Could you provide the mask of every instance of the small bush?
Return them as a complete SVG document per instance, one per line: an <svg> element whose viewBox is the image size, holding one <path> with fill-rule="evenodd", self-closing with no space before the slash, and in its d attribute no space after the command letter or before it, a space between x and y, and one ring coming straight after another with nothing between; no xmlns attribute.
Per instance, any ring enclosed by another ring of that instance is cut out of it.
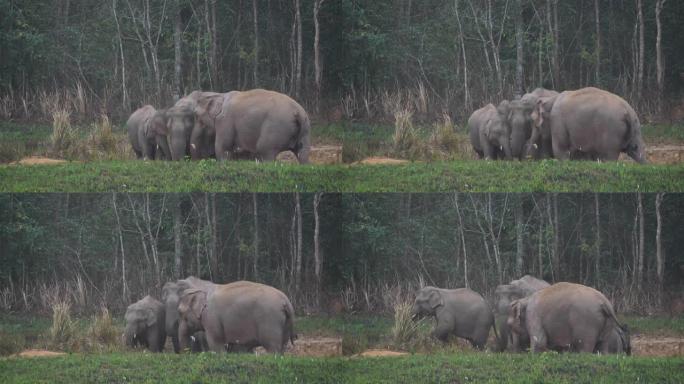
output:
<svg viewBox="0 0 684 384"><path fill-rule="evenodd" d="M95 350L104 350L111 351L116 349L121 346L119 341L120 341L121 330L114 324L111 315L106 307L102 307L99 313L93 317L87 332L87 343L88 349Z"/></svg>
<svg viewBox="0 0 684 384"><path fill-rule="evenodd" d="M65 350L71 350L78 344L77 335L77 323L71 319L71 304L67 301L60 301L53 304L52 308L53 312L52 319L52 325L49 330L47 343L50 348Z"/></svg>
<svg viewBox="0 0 684 384"><path fill-rule="evenodd" d="M90 135L89 141L93 149L101 150L107 154L112 154L116 153L117 145L117 139L112 130L112 125L107 115L103 114L102 113L100 122L93 124L93 129Z"/></svg>
<svg viewBox="0 0 684 384"><path fill-rule="evenodd" d="M77 131L71 124L69 111L63 110L57 110L52 113L53 119L53 127L51 139L51 145L53 153L62 153L72 148L77 140Z"/></svg>
<svg viewBox="0 0 684 384"><path fill-rule="evenodd" d="M14 354L22 351L25 347L26 342L22 334L11 334L0 330L0 356L4 356Z"/></svg>
<svg viewBox="0 0 684 384"><path fill-rule="evenodd" d="M402 302L395 305L394 324L392 331L393 343L398 347L406 347L406 346L414 343L419 336L421 327L423 320L414 321L412 317L412 303L408 302Z"/></svg>
<svg viewBox="0 0 684 384"><path fill-rule="evenodd" d="M394 112L395 122L395 129L393 138L394 150L397 152L405 152L415 147L419 140L417 131L413 124L412 119L413 113L409 110L405 109Z"/></svg>

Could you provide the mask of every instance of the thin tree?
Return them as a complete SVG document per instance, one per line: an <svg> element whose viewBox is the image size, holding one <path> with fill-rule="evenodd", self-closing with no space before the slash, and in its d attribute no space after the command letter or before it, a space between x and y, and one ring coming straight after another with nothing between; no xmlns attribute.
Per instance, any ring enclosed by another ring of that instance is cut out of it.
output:
<svg viewBox="0 0 684 384"><path fill-rule="evenodd" d="M601 57L600 53L601 49L600 18L599 7L599 0L594 0L595 22L595 81L598 86L600 83L600 77Z"/></svg>
<svg viewBox="0 0 684 384"><path fill-rule="evenodd" d="M302 25L300 7L300 0L295 0L295 14L296 36L296 48L295 71L295 97L299 98L302 86Z"/></svg>
<svg viewBox="0 0 684 384"><path fill-rule="evenodd" d="M257 0L252 0L253 14L254 39L254 53L253 72L253 76L254 88L258 88L259 84L258 74L259 52L259 45L258 22L258 13Z"/></svg>
<svg viewBox="0 0 684 384"><path fill-rule="evenodd" d="M182 41L181 37L182 33L182 17L181 12L182 10L180 2L182 0L176 0L175 18L174 27L174 72L173 95L173 100L178 101L183 94L181 83L182 69Z"/></svg>
<svg viewBox="0 0 684 384"><path fill-rule="evenodd" d="M514 196L515 202L515 210L514 208L516 231L516 258L515 269L517 277L522 276L525 250L524 247L524 224L523 217L524 213L523 200L523 194L518 194Z"/></svg>
<svg viewBox="0 0 684 384"><path fill-rule="evenodd" d="M320 230L319 209L319 205L323 194L322 192L318 192L314 194L313 206L314 210L314 219L315 223L314 232L314 271L316 282L316 296L317 306L320 305L320 293L322 285L322 278L321 273L322 261L320 251Z"/></svg>
<svg viewBox="0 0 684 384"><path fill-rule="evenodd" d="M259 276L258 264L259 256L259 237L258 214L258 207L257 194L253 192L252 196L253 200L253 211L254 233L254 238L253 247L254 251L253 264L253 268L254 280L258 282Z"/></svg>
<svg viewBox="0 0 684 384"><path fill-rule="evenodd" d="M465 240L464 227L463 220L459 204L459 197L458 192L456 192L453 199L454 205L456 212L458 220L458 229L459 233L460 243L462 247L463 257L463 261L464 271L463 269L464 277L464 283L466 288L469 288L468 269L468 261L466 244Z"/></svg>
<svg viewBox="0 0 684 384"><path fill-rule="evenodd" d="M183 250L182 243L183 245L182 232L182 220L181 199L179 194L171 194L172 200L173 217L174 221L173 226L174 248L174 276L176 279L180 279L182 275L182 258Z"/></svg>
<svg viewBox="0 0 684 384"><path fill-rule="evenodd" d="M661 192L656 194L655 200L656 218L657 223L656 230L656 272L658 283L659 293L663 293L664 277L664 260L662 250L662 227L661 206L664 195L665 194Z"/></svg>
<svg viewBox="0 0 684 384"><path fill-rule="evenodd" d="M112 5L113 13L117 29L118 44L120 53L122 68L122 105L125 111L129 108L128 103L128 93L126 81L127 80L126 73L125 55L124 54L121 29L116 9L117 9L117 0L114 0Z"/></svg>
<svg viewBox="0 0 684 384"><path fill-rule="evenodd" d="M637 191L637 198L638 204L637 211L639 222L639 230L638 237L639 235L638 246L638 253L637 274L636 278L637 282L637 290L640 291L643 278L644 260L644 218L642 193Z"/></svg>
<svg viewBox="0 0 684 384"><path fill-rule="evenodd" d="M595 214L596 240L595 241L595 268L594 279L597 286L601 281L600 269L601 259L601 230L600 213L599 194L594 192Z"/></svg>
<svg viewBox="0 0 684 384"><path fill-rule="evenodd" d="M643 9L642 0L636 0L637 6L637 21L639 32L638 52L637 69L637 100L640 100L643 90L644 64L645 46L644 39L644 24Z"/></svg>
<svg viewBox="0 0 684 384"><path fill-rule="evenodd" d="M315 92L315 103L316 113L320 113L321 80L322 73L320 59L320 29L319 14L321 7L325 0L314 0L313 16L314 20L314 70Z"/></svg>
<svg viewBox="0 0 684 384"><path fill-rule="evenodd" d="M466 110L470 110L470 98L468 80L467 58L465 45L465 41L459 10L459 0L454 0L454 7L458 28L459 34L458 38L459 38L462 54L463 61L464 77L464 106Z"/></svg>
<svg viewBox="0 0 684 384"><path fill-rule="evenodd" d="M661 15L663 7L667 0L656 0L655 10L657 35L656 36L656 62L657 82L659 97L659 101L662 103L664 91L664 67L662 51L662 26ZM662 105L659 106L662 108Z"/></svg>
<svg viewBox="0 0 684 384"><path fill-rule="evenodd" d="M524 93L524 81L523 77L524 59L524 46L523 29L522 0L516 0L515 5L515 23L516 45L516 61L515 84L515 97L520 98Z"/></svg>
<svg viewBox="0 0 684 384"><path fill-rule="evenodd" d="M119 213L116 200L117 200L116 192L112 192L112 204L115 215L117 226L117 231L121 253L122 267L122 299L124 303L128 302L129 291L127 282L126 271L126 265L125 250L123 238L123 232Z"/></svg>
<svg viewBox="0 0 684 384"><path fill-rule="evenodd" d="M296 248L295 279L295 291L299 292L301 281L302 257L302 217L300 196L299 192L295 192L295 204L296 202L295 210L297 230Z"/></svg>

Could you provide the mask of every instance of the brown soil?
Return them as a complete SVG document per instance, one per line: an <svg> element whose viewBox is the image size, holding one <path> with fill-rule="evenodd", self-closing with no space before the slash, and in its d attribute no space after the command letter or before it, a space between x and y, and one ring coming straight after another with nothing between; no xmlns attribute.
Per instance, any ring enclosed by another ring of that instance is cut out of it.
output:
<svg viewBox="0 0 684 384"><path fill-rule="evenodd" d="M55 352L46 350L30 349L19 353L17 356L30 358L31 357L52 357L64 355L66 354L62 352Z"/></svg>
<svg viewBox="0 0 684 384"><path fill-rule="evenodd" d="M31 157L26 157L10 164L31 165L49 165L65 163L66 160L59 159L55 159L39 156L29 156Z"/></svg>
<svg viewBox="0 0 684 384"><path fill-rule="evenodd" d="M383 157L370 157L354 163L355 164L367 164L374 165L378 164L383 165L396 165L408 163L410 162L408 160L398 159Z"/></svg>
<svg viewBox="0 0 684 384"><path fill-rule="evenodd" d="M684 356L684 338L678 337L656 337L637 335L631 338L632 346L632 354L636 356L657 356L661 357Z"/></svg>
<svg viewBox="0 0 684 384"><path fill-rule="evenodd" d="M315 357L327 357L342 356L342 339L338 337L308 337L299 335L301 336L295 341L294 347L289 343L285 353L289 355ZM258 355L267 354L266 350L261 347L255 348L255 353Z"/></svg>
<svg viewBox="0 0 684 384"><path fill-rule="evenodd" d="M342 162L342 145L321 145L319 146L312 146L310 150L309 157L310 163L315 164L337 164ZM278 154L277 161L289 163L297 163L297 159L293 153L289 151Z"/></svg>
<svg viewBox="0 0 684 384"><path fill-rule="evenodd" d="M371 349L354 356L365 357L372 357L401 356L408 355L408 353L406 352L401 352L388 350L378 349Z"/></svg>
<svg viewBox="0 0 684 384"><path fill-rule="evenodd" d="M684 145L659 144L655 145L647 144L646 149L646 155L650 164L678 164L684 162ZM633 160L623 153L620 154L620 161L633 162Z"/></svg>

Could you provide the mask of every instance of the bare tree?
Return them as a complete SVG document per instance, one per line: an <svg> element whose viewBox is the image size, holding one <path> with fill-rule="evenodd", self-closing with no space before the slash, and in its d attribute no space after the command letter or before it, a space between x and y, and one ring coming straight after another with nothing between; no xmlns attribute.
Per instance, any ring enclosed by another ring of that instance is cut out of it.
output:
<svg viewBox="0 0 684 384"><path fill-rule="evenodd" d="M183 94L181 82L182 74L182 41L181 37L182 31L182 18L181 12L182 10L180 0L176 0L174 31L174 74L173 97L174 101L178 101Z"/></svg>
<svg viewBox="0 0 684 384"><path fill-rule="evenodd" d="M558 0L546 0L547 10L547 21L549 30L549 34L552 38L552 51L551 55L553 79L553 88L559 89L561 87L560 80L560 47L559 38L558 15Z"/></svg>
<svg viewBox="0 0 684 384"><path fill-rule="evenodd" d="M300 7L300 0L295 0L295 15L296 37L296 47L295 70L295 97L299 98L302 86L302 25Z"/></svg>
<svg viewBox="0 0 684 384"><path fill-rule="evenodd" d="M458 36L460 43L462 53L464 74L464 106L466 110L470 110L470 100L468 80L467 62L467 58L465 44L465 40L461 20L459 10L459 0L454 0L454 8L458 26L459 36Z"/></svg>
<svg viewBox="0 0 684 384"><path fill-rule="evenodd" d="M600 215L599 194L594 192L595 214L595 226L596 230L595 251L596 252L595 259L595 274L594 278L597 283L601 281L600 269L601 257L601 230Z"/></svg>
<svg viewBox="0 0 684 384"><path fill-rule="evenodd" d="M254 53L253 72L253 76L254 88L257 88L259 85L258 74L259 52L259 45L258 22L258 13L257 0L252 0L253 14L254 36Z"/></svg>
<svg viewBox="0 0 684 384"><path fill-rule="evenodd" d="M253 210L254 232L254 241L253 245L254 251L253 266L254 280L258 280L259 274L258 268L259 252L259 241L258 218L258 207L257 194L253 192L252 196L253 200Z"/></svg>
<svg viewBox="0 0 684 384"><path fill-rule="evenodd" d="M295 291L299 292L301 281L302 257L302 245L303 241L302 236L302 217L300 196L299 192L295 192L295 213L297 225L296 261L295 266Z"/></svg>
<svg viewBox="0 0 684 384"><path fill-rule="evenodd" d="M117 226L117 231L121 253L122 267L122 301L126 304L128 301L129 292L126 273L126 265L125 250L123 236L123 232L119 213L116 200L117 200L116 192L112 192L112 202L113 210L115 215Z"/></svg>
<svg viewBox="0 0 684 384"><path fill-rule="evenodd" d="M458 227L460 243L462 247L463 256L464 276L464 283L466 288L469 288L468 269L468 264L467 251L465 239L463 219L459 205L459 196L457 191L453 198L454 208L455 208L458 220Z"/></svg>
<svg viewBox="0 0 684 384"><path fill-rule="evenodd" d="M320 29L319 14L321 7L325 0L314 0L313 16L314 20L314 27L315 31L314 36L314 73L315 85L316 113L320 112L321 81L321 77L322 73L320 59Z"/></svg>
<svg viewBox="0 0 684 384"><path fill-rule="evenodd" d="M182 277L182 258L183 250L182 243L183 245L182 232L182 220L181 199L179 194L172 194L173 199L172 204L174 222L173 226L174 246L174 275L177 280Z"/></svg>
<svg viewBox="0 0 684 384"><path fill-rule="evenodd" d="M656 194L655 200L656 216L657 223L656 232L656 273L658 282L659 290L662 293L664 281L664 260L662 250L662 243L661 239L662 235L662 229L661 206L664 195L665 194L661 192Z"/></svg>
<svg viewBox="0 0 684 384"><path fill-rule="evenodd" d="M322 192L318 192L314 194L313 206L314 210L314 219L315 223L314 234L314 271L316 282L316 290L317 304L320 305L320 292L322 285L322 278L321 273L322 261L320 251L320 240L319 238L320 230L319 211L318 213L319 205L323 194Z"/></svg>
<svg viewBox="0 0 684 384"><path fill-rule="evenodd" d="M125 57L123 47L123 42L121 30L119 21L117 13L117 0L113 0L112 8L115 21L117 28L117 32L118 42L121 60L122 70L122 105L125 111L128 109L128 91L126 81L126 70Z"/></svg>
<svg viewBox="0 0 684 384"><path fill-rule="evenodd" d="M657 35L656 36L656 59L657 83L659 96L659 100L662 102L663 95L664 91L664 67L662 51L662 28L661 15L663 7L667 0L656 0L655 10ZM662 108L662 104L660 107Z"/></svg>
<svg viewBox="0 0 684 384"><path fill-rule="evenodd" d="M524 232L525 234L523 217L524 213L523 206L523 197L520 193L515 196L515 205L514 209L516 230L516 259L515 266L516 276L522 276L523 271L524 257L525 252L524 245Z"/></svg>
<svg viewBox="0 0 684 384"><path fill-rule="evenodd" d="M600 16L599 9L599 0L594 0L595 22L595 76L595 81L597 85L600 84L600 75L601 57L600 53L601 49Z"/></svg>
<svg viewBox="0 0 684 384"><path fill-rule="evenodd" d="M639 31L639 35L637 69L637 99L641 100L641 96L643 91L644 61L645 48L644 43L644 24L643 9L642 0L636 0L637 5L637 22Z"/></svg>
<svg viewBox="0 0 684 384"><path fill-rule="evenodd" d="M516 0L515 5L515 22L516 44L516 61L515 84L515 97L520 98L524 93L524 81L523 77L524 59L524 46L523 29L522 0Z"/></svg>

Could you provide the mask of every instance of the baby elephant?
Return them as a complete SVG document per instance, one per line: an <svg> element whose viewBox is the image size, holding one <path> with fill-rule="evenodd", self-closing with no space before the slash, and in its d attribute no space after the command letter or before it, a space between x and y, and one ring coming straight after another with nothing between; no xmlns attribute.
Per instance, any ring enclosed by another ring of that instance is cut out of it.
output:
<svg viewBox="0 0 684 384"><path fill-rule="evenodd" d="M493 313L484 299L481 295L467 288L451 289L444 289L428 286L418 291L413 307L413 320L426 316L432 316L436 318L437 322L432 335L443 342L447 342L449 335L453 335L468 340L476 349L484 349L488 338L490 328L494 327L494 318ZM495 335L498 337L494 328Z"/></svg>
<svg viewBox="0 0 684 384"><path fill-rule="evenodd" d="M124 336L126 345L133 347L140 345L147 348L153 352L159 352L163 351L163 347L166 340L164 305L159 301L148 295L137 302L129 305L125 314L126 326Z"/></svg>

